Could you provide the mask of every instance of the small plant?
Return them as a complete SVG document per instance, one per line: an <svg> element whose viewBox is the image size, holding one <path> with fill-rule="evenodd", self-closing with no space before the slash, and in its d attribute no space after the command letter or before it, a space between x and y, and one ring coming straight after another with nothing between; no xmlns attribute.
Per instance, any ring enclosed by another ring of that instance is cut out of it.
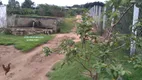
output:
<svg viewBox="0 0 142 80"><path fill-rule="evenodd" d="M105 72L107 74L111 76L110 79L115 80L121 79L124 75L132 73L130 71L126 70L125 69L123 64L121 64L122 61L118 59L116 59L118 58L112 55L114 55L114 51L120 49L126 45L125 40L124 42L123 37L117 35L117 34L114 33L107 42L99 42L97 41L98 37L92 32L92 19L88 16L84 14L82 17L82 23L78 24L77 28L77 32L80 36L81 42L80 41L81 46L79 46L76 44L71 40L69 40L63 41L63 44L61 44L62 51L66 56L65 60L64 61L63 66L66 63L70 63L74 61L81 65L85 70L85 72L89 73L89 77L93 80L98 80L102 77L99 76L101 75ZM117 36L117 38L116 39L116 34Z"/></svg>
<svg viewBox="0 0 142 80"><path fill-rule="evenodd" d="M138 55L134 55L133 58L132 56L128 62L133 64L133 65L135 69L142 68L142 57L141 59L142 55L142 54L136 54Z"/></svg>
<svg viewBox="0 0 142 80"><path fill-rule="evenodd" d="M52 53L52 52L50 48L48 47L43 47L43 51L47 57L48 56Z"/></svg>

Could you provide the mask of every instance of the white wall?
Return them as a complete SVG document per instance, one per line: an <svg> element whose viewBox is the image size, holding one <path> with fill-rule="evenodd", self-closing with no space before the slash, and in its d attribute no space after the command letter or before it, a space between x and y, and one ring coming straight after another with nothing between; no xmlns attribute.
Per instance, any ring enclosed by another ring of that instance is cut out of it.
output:
<svg viewBox="0 0 142 80"><path fill-rule="evenodd" d="M0 28L8 26L7 25L7 19L6 6L2 5L0 5Z"/></svg>

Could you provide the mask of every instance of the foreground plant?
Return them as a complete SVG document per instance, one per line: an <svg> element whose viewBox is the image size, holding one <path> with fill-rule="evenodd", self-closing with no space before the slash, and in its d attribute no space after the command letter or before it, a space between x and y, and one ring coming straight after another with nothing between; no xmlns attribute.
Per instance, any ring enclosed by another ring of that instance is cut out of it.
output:
<svg viewBox="0 0 142 80"><path fill-rule="evenodd" d="M121 64L121 60L118 60L114 55L113 57L114 50L119 49L125 45L126 44L119 44L121 41L121 39L113 37L108 41L104 42L99 42L97 37L93 31L92 30L92 19L88 16L84 14L82 18L82 20L83 22L79 24L79 26L77 28L77 32L80 36L81 42L76 44L75 43L74 41L69 39L62 42L61 46L62 50L62 54L63 52L66 56L65 61L64 59L63 66L66 63L70 63L74 61L81 65L86 71L81 73L84 73L84 75L87 75L91 77L92 79L93 80L99 80L100 78L100 74L106 73L111 76L111 79L113 80L117 80L119 79L126 74L130 74L131 73L123 68L123 64ZM81 46L79 45L80 43L81 45ZM118 44L120 45L117 45Z"/></svg>
<svg viewBox="0 0 142 80"><path fill-rule="evenodd" d="M50 48L48 47L43 47L43 51L47 57L48 56L52 53L52 52Z"/></svg>

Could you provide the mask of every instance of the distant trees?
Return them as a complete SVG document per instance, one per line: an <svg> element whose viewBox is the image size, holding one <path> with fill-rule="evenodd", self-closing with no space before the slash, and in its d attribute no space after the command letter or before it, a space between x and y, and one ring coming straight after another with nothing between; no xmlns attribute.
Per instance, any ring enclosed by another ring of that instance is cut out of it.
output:
<svg viewBox="0 0 142 80"><path fill-rule="evenodd" d="M9 0L8 3L8 8L14 9L15 8L20 8L20 5L18 1L13 0Z"/></svg>
<svg viewBox="0 0 142 80"><path fill-rule="evenodd" d="M7 13L10 14L17 14L21 12L19 12L20 8L20 3L18 1L14 0L9 0L8 2L7 9Z"/></svg>
<svg viewBox="0 0 142 80"><path fill-rule="evenodd" d="M65 15L64 12L63 8L61 7L60 7L53 5L44 4L40 4L37 8L37 14L43 16L50 16L63 17Z"/></svg>
<svg viewBox="0 0 142 80"><path fill-rule="evenodd" d="M8 15L14 14L27 15L31 14L35 14L37 12L33 9L32 9L34 4L35 3L30 0L25 0L25 2L23 2L22 7L22 9L19 2L14 0L9 0L8 5L7 4L8 8L7 11Z"/></svg>
<svg viewBox="0 0 142 80"><path fill-rule="evenodd" d="M104 3L100 2L91 2L89 3L88 3L80 5L73 5L72 8L76 7L77 8L87 8L87 9L91 8L95 5L105 6L104 5Z"/></svg>
<svg viewBox="0 0 142 80"><path fill-rule="evenodd" d="M82 9L81 7L83 6L77 5L75 5L71 7L62 7L54 5L43 4L39 4L39 5L35 7L34 4L35 3L31 1L33 0L26 0L22 3L21 7L18 1L14 0L9 0L8 3L7 7L8 6L7 12L10 16L12 14L27 15L32 15L36 16L34 15L41 16L50 16L61 17L65 17L74 16L78 14L82 13Z"/></svg>
<svg viewBox="0 0 142 80"><path fill-rule="evenodd" d="M25 0L22 5L22 8L33 8L34 4L35 3L30 0Z"/></svg>

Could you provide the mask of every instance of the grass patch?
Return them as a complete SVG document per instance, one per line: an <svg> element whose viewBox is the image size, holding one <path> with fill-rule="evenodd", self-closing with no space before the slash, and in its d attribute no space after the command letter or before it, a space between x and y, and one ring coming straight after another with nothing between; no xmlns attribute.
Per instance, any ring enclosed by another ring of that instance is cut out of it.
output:
<svg viewBox="0 0 142 80"><path fill-rule="evenodd" d="M27 36L18 36L12 35L0 34L0 45L14 45L15 47L16 48L24 52L25 52L29 51L38 46L50 40L55 36L51 35L41 35Z"/></svg>
<svg viewBox="0 0 142 80"><path fill-rule="evenodd" d="M48 76L50 80L92 80L80 73L84 71L84 70L78 63L74 62L71 64L69 65L65 64L62 68L61 66L61 62L60 62L56 64L53 68L54 71L47 74L47 76Z"/></svg>
<svg viewBox="0 0 142 80"><path fill-rule="evenodd" d="M85 72L84 68L79 64L74 61L72 63L68 65L66 63L61 69L61 62L57 63L53 68L53 72L48 73L48 76L50 80L92 80L92 79L84 75L83 76L83 72ZM124 69L127 70L128 70L132 73L131 75L127 75L123 76L124 80L142 80L142 76L141 78L142 72L141 73L142 69L134 69L132 64L127 62L128 56L127 52L128 54L128 52L123 49L119 50L117 50L115 51L113 56L119 59L120 60L122 60L122 64L124 65ZM106 80L110 80L112 79L108 79L111 77L107 74L104 73L100 75L99 74L100 78L99 80L104 80L106 77ZM90 60L93 61L95 60Z"/></svg>
<svg viewBox="0 0 142 80"><path fill-rule="evenodd" d="M74 23L75 19L73 18L64 18L64 20L59 24L60 30L61 28L60 32L63 33L67 33L71 31L74 26Z"/></svg>

